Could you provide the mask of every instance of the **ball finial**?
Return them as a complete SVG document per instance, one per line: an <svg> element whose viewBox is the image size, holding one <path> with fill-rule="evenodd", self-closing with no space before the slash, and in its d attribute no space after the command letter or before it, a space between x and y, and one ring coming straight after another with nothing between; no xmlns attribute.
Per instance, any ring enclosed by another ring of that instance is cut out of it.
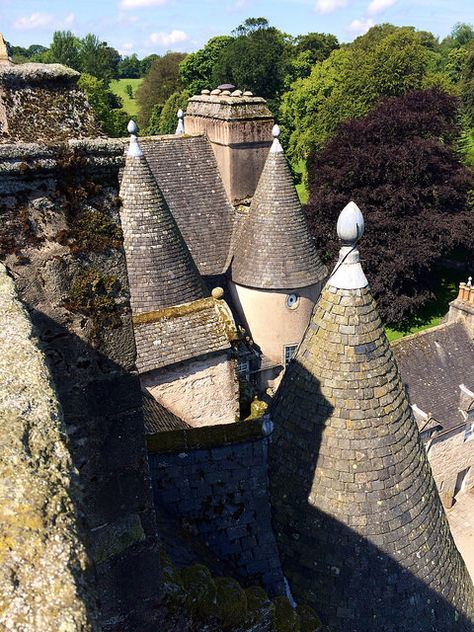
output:
<svg viewBox="0 0 474 632"><path fill-rule="evenodd" d="M273 143L270 150L271 153L283 153L283 149L281 145L279 140L280 132L280 128L278 124L274 124L272 131L273 139Z"/></svg>
<svg viewBox="0 0 474 632"><path fill-rule="evenodd" d="M278 124L274 124L273 128L272 129L272 134L274 138L279 138L280 134L280 128Z"/></svg>
<svg viewBox="0 0 474 632"><path fill-rule="evenodd" d="M218 286L212 289L211 296L215 299L221 300L224 296L224 292L223 288L222 288Z"/></svg>
<svg viewBox="0 0 474 632"><path fill-rule="evenodd" d="M132 118L127 125L127 130L130 134L134 134L136 135L138 131L138 128L136 123Z"/></svg>
<svg viewBox="0 0 474 632"><path fill-rule="evenodd" d="M364 218L358 207L352 200L340 213L337 223L337 231L339 239L345 244L351 245L355 245L362 236L364 231Z"/></svg>

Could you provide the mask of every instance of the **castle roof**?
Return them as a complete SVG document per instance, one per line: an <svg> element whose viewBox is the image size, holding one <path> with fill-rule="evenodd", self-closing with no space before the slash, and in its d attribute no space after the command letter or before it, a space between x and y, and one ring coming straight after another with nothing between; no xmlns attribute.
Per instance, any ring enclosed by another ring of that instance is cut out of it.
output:
<svg viewBox="0 0 474 632"><path fill-rule="evenodd" d="M128 274L130 285L132 310L135 315L203 298L207 293L201 277L169 207L159 188L135 136L133 134L126 159L120 191L122 202L121 215Z"/></svg>
<svg viewBox="0 0 474 632"><path fill-rule="evenodd" d="M306 287L322 281L328 272L321 262L307 224L293 181L289 166L277 137L275 137L264 167L239 241L236 245L232 265L232 280L241 285L265 289L280 289ZM276 126L275 135L280 134Z"/></svg>
<svg viewBox="0 0 474 632"><path fill-rule="evenodd" d="M458 321L433 328L393 342L391 346L399 367L403 383L410 402L429 415L442 425L444 431L465 423L465 418L460 409L460 385L464 384L474 391L474 378L472 374L474 365L474 344L470 338L462 322Z"/></svg>
<svg viewBox="0 0 474 632"><path fill-rule="evenodd" d="M163 432L190 428L191 426L169 410L162 404L155 399L146 389L142 393L142 399L144 419L145 431L147 435Z"/></svg>
<svg viewBox="0 0 474 632"><path fill-rule="evenodd" d="M217 275L227 271L234 220L234 212L227 198L212 149L206 136L174 136L145 138L141 140L141 145L151 170L165 198L199 270L202 275Z"/></svg>
<svg viewBox="0 0 474 632"><path fill-rule="evenodd" d="M356 245L364 226L358 222L355 204L345 208L339 233L345 242L339 261L324 289L296 355L287 369L270 411L276 428L270 450L270 474L275 524L279 539L282 563L296 599L306 597L335 632L351 629L432 631L432 619L436 617L437 629L449 628L453 615L446 603L459 609L460 616L474 607L473 592L466 570L451 537L419 434L396 364L359 261Z"/></svg>

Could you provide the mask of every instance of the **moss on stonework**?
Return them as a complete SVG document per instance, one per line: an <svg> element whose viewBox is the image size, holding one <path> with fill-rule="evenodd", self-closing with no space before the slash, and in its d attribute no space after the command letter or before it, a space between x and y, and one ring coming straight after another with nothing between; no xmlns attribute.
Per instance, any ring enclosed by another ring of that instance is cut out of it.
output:
<svg viewBox="0 0 474 632"><path fill-rule="evenodd" d="M91 335L93 339L98 338L104 329L120 327L122 323L121 318L121 310L116 300L120 293L121 289L120 281L113 275L103 276L96 270L91 268L80 271L73 280L68 299L63 305L71 311L80 313L90 318L93 324Z"/></svg>
<svg viewBox="0 0 474 632"><path fill-rule="evenodd" d="M303 604L297 606L296 611L300 617L301 627L301 632L319 632L322 628L322 622L311 607L307 605Z"/></svg>
<svg viewBox="0 0 474 632"><path fill-rule="evenodd" d="M190 612L204 618L211 615L215 611L216 595L216 585L207 566L196 564L192 566L182 569L180 573L183 582L183 586L186 590L188 597L186 601L186 605Z"/></svg>
<svg viewBox="0 0 474 632"><path fill-rule="evenodd" d="M71 222L68 228L59 232L56 236L57 241L63 245L67 245L73 254L84 252L98 252L121 247L123 238L121 229L118 224L114 222L108 214L96 209L88 209L77 212L74 223Z"/></svg>
<svg viewBox="0 0 474 632"><path fill-rule="evenodd" d="M19 200L20 205L13 214L9 209L2 209L0 206L0 256L3 258L10 254L16 254L20 260L26 258L22 252L27 247L37 247L44 242L44 238L38 236L35 226L30 217L29 211L23 200Z"/></svg>
<svg viewBox="0 0 474 632"><path fill-rule="evenodd" d="M287 597L280 596L274 599L274 603L275 609L273 615L273 627L275 632L301 632L301 621L299 615L290 603Z"/></svg>
<svg viewBox="0 0 474 632"><path fill-rule="evenodd" d="M274 607L265 590L259 586L251 586L245 589L245 593L247 598L247 619L250 625L258 624L263 622L268 613L273 613Z"/></svg>
<svg viewBox="0 0 474 632"><path fill-rule="evenodd" d="M230 577L219 577L215 579L216 591L216 600L215 611L216 615L222 623L223 629L228 630L243 624L247 617L247 597L245 592L237 581Z"/></svg>

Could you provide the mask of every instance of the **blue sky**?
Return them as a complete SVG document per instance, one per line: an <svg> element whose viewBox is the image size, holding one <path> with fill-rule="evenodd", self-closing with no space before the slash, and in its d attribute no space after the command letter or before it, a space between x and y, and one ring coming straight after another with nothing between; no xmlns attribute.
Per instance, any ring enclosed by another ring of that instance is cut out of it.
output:
<svg viewBox="0 0 474 632"><path fill-rule="evenodd" d="M201 47L211 36L228 33L249 16L264 16L275 26L293 35L314 31L334 33L342 41L349 41L366 30L373 24L389 22L399 25L413 25L420 29L429 30L441 37L446 36L456 22L474 22L474 3L469 0L73 0L0 0L0 31L13 44L24 46L34 43L48 45L55 30L69 29L81 36L91 31L115 47L123 54L135 52L141 57L153 52L162 53L168 50L192 51Z"/></svg>

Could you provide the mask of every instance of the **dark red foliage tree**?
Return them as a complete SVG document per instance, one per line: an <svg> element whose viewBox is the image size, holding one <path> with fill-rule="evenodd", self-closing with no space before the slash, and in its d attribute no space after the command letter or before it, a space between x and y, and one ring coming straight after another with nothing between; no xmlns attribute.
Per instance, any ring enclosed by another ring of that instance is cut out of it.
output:
<svg viewBox="0 0 474 632"><path fill-rule="evenodd" d="M338 214L351 199L357 203L365 217L366 230L360 248L365 270L383 318L387 323L400 325L430 299L436 282L435 265L442 255L459 245L472 249L474 242L474 211L469 203L469 191L473 186L473 174L461 162L453 147L457 133L457 100L437 89L412 92L400 97L385 99L364 118L351 120L340 125L336 134L323 150L310 156L309 164L310 199L306 211L312 231L326 260L335 259L339 246L335 230Z"/></svg>

